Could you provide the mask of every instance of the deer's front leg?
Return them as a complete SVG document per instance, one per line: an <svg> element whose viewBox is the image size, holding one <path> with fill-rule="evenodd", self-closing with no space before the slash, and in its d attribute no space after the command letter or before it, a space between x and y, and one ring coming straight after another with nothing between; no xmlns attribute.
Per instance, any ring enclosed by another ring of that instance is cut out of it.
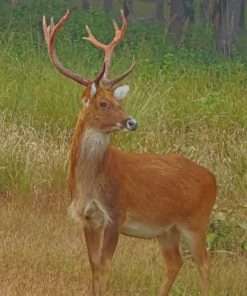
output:
<svg viewBox="0 0 247 296"><path fill-rule="evenodd" d="M104 227L97 229L94 228L89 225L84 228L84 231L89 258L92 272L93 290L93 296L100 296L104 295L107 273L109 269L110 265L115 249L117 245L119 235L118 228L118 224L111 221L111 224Z"/></svg>
<svg viewBox="0 0 247 296"><path fill-rule="evenodd" d="M100 267L102 243L103 242L104 228L102 228L96 229L89 225L88 225L84 228L84 232L88 253L89 259L91 267L92 273L93 295L96 296L102 295L100 292Z"/></svg>

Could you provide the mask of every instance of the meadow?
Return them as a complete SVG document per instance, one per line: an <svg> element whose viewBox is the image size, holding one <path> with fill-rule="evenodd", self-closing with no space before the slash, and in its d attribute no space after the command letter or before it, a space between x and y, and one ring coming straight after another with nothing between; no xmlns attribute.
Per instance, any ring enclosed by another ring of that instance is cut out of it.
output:
<svg viewBox="0 0 247 296"><path fill-rule="evenodd" d="M82 229L67 217L67 207L71 201L67 189L67 171L70 141L81 104L81 87L61 76L50 65L40 30L34 30L32 21L19 31L14 22L5 26L0 39L0 229L0 295L90 295L90 272ZM216 56L210 43L210 36L204 34L209 49L189 50L190 46L198 41L199 31L186 39L181 49L177 50L170 45L163 30L156 30L150 41L146 37L153 33L155 27L152 23L144 27L136 23L129 26L126 40L118 50L113 63L113 73L118 73L129 66L134 56L137 63L134 73L126 80L131 90L123 107L140 123L136 133L115 134L112 138L113 145L127 151L170 153L181 154L207 167L217 176L218 194L208 231L208 244L212 257L211 296L218 295L226 296L245 295L247 288L247 233L247 114L246 110L247 96L247 71L245 59L237 55L231 59ZM109 290L107 295L156 295L165 273L163 262L156 242L152 240L140 240L121 237L114 259L109 279ZM84 23L75 22L72 28L73 16L67 27L60 35L57 44L58 55L67 66L92 78L100 66L103 57L82 40ZM184 264L170 295L199 295L199 284L196 270L186 245L182 244ZM87 22L96 28L96 35L103 40L112 34L110 20L97 12L87 17ZM108 28L101 34L101 22Z"/></svg>

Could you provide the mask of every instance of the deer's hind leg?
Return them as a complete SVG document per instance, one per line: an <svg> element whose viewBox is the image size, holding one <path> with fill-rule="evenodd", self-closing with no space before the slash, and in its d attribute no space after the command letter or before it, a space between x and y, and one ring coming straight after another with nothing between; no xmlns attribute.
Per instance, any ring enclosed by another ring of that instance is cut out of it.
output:
<svg viewBox="0 0 247 296"><path fill-rule="evenodd" d="M179 247L179 240L180 234L178 230L174 227L161 236L158 237L158 243L159 241L161 251L165 260L167 272L167 276L160 293L160 296L167 296L169 293L172 287L176 277L183 263L183 261L180 254Z"/></svg>
<svg viewBox="0 0 247 296"><path fill-rule="evenodd" d="M187 242L190 250L199 272L201 282L202 294L204 296L208 296L209 294L209 286L210 264L210 257L205 245L206 230L206 226L202 228L195 231L196 230L186 230L184 234L186 242Z"/></svg>

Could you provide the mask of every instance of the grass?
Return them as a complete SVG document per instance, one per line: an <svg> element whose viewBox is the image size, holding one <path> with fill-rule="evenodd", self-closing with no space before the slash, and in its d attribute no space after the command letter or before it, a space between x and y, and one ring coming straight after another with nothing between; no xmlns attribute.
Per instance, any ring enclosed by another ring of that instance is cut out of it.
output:
<svg viewBox="0 0 247 296"><path fill-rule="evenodd" d="M80 99L82 88L60 76L50 65L42 46L30 46L30 42L25 39L17 46L22 34L11 32L1 34L0 51L0 240L0 295L90 295L90 271L81 229L66 218L66 209L70 202L67 192L67 166L70 140L81 104ZM112 135L113 145L129 151L183 154L213 171L217 177L218 195L209 228L208 243L213 259L211 295L244 295L246 289L247 209L247 161L246 68L240 60L214 59L215 63L199 63L200 59L184 49L176 53L169 53L159 58L162 62L159 66L150 58L151 48L146 40L142 37L137 48L142 48L142 56L137 56L137 68L128 81L131 91L123 107L140 123L136 133ZM156 242L121 237L109 278L109 295L156 295L164 275L162 260ZM66 65L92 78L100 63L93 52L87 49L84 57L81 48L72 48L71 42L67 40L65 47L58 46L59 55ZM185 264L170 295L198 295L198 280L196 271L190 256L183 245ZM129 66L132 55L125 43L126 57L118 53L113 70L116 74Z"/></svg>
<svg viewBox="0 0 247 296"><path fill-rule="evenodd" d="M236 66L226 70L209 65L208 69L197 69L177 70L170 73L169 69L153 72L153 76L142 68L143 72L136 71L129 81L132 90L125 104L127 111L140 122L140 127L136 133L125 135L118 134L114 138L114 143L124 149L132 151L151 151L165 153L180 153L199 162L216 173L219 187L219 201L224 202L230 199L239 204L243 204L246 193L246 135L247 119L245 110L246 98L246 72L243 68ZM2 135L1 140L0 157L10 165L4 165L1 169L2 179L2 186L12 190L10 184L25 186L24 182L27 178L22 174L29 174L35 179L42 183L42 179L51 172L50 178L59 179L64 178L66 169L62 168L63 177L58 177L53 171L61 171L55 167L65 166L69 148L69 141L81 103L80 98L81 88L62 77L48 65L47 61L40 58L8 59L8 54L2 55L0 73L0 107L3 112L0 118ZM21 171L20 177L24 179L18 181L18 175ZM36 179L37 166L39 173ZM6 78L11 74L11 79ZM85 72L90 73L89 68ZM78 70L83 72L82 67Z"/></svg>
<svg viewBox="0 0 247 296"><path fill-rule="evenodd" d="M0 200L0 213L1 217L0 234L1 245L0 252L0 275L1 287L0 294L5 296L22 295L90 295L90 272L82 230L69 220L65 218L65 210L68 200L66 193L52 196L53 201L49 203L40 201L25 203ZM133 239L121 237L113 262L109 278L109 290L107 295L156 295L165 274L161 255L158 246L155 241ZM234 295L244 296L247 286L246 280L247 272L246 267L247 259L234 252L213 252L212 257L211 296L215 295L219 296ZM184 265L178 277L172 292L171 296L190 295L198 295L198 277L195 267L188 253L184 252Z"/></svg>

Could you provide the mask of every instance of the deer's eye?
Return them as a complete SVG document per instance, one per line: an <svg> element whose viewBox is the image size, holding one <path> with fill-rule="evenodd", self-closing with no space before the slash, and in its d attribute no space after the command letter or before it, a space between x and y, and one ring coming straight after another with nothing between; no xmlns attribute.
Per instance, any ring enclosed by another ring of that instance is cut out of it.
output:
<svg viewBox="0 0 247 296"><path fill-rule="evenodd" d="M104 108L108 106L109 105L107 101L103 100L100 102L100 106Z"/></svg>

